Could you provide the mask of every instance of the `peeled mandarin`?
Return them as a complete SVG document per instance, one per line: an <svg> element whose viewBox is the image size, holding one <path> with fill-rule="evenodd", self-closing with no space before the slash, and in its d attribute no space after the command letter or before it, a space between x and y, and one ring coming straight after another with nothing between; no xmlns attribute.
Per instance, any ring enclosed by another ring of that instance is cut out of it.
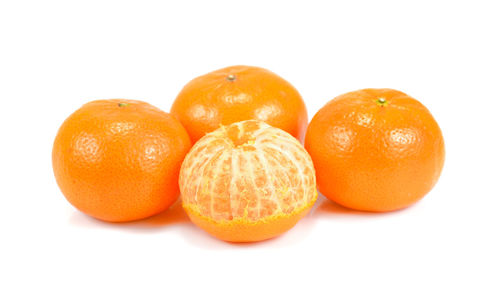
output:
<svg viewBox="0 0 500 296"><path fill-rule="evenodd" d="M293 227L299 220L307 214L317 198L315 172L311 158L297 139L282 130L256 120L249 120L223 126L201 138L187 155L181 167L179 182L183 206L192 221L210 234L222 240L234 242L245 242L265 240L279 235Z"/></svg>

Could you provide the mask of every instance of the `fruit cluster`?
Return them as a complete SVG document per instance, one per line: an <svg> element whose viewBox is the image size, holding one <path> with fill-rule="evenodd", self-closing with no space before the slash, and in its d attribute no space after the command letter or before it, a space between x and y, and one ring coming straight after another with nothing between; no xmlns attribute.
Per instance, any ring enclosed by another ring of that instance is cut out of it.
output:
<svg viewBox="0 0 500 296"><path fill-rule="evenodd" d="M194 223L218 239L235 242L258 241L274 237L290 229L310 210L317 198L317 187L324 196L346 207L358 210L379 212L397 210L411 205L428 193L437 182L444 163L444 141L439 127L429 111L418 101L399 91L388 89L363 89L338 96L319 110L308 125L306 106L298 91L289 83L274 73L258 67L234 66L215 71L194 79L183 88L174 102L169 115L145 102L121 99L101 100L87 103L67 118L60 128L54 142L52 158L55 177L62 192L69 202L79 210L98 219L113 222L123 222L146 218L164 211L181 195L183 208Z"/></svg>

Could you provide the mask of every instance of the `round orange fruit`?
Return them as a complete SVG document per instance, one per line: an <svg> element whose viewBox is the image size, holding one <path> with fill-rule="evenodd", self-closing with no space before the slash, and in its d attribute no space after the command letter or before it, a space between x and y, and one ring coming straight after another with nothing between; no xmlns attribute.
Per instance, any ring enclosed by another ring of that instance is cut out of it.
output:
<svg viewBox="0 0 500 296"><path fill-rule="evenodd" d="M66 119L60 128L54 141L52 158L55 178L63 194L71 204L84 213L102 220L116 222L130 221L148 217L167 209L177 198L179 193L178 177L181 164L191 145L189 137L182 125L172 116L146 103L132 100L114 99L93 101L84 105Z"/></svg>
<svg viewBox="0 0 500 296"><path fill-rule="evenodd" d="M278 235L290 229L309 211L317 197L315 176L313 164L309 156L298 140L280 129L272 127L262 121L248 120L221 127L200 139L187 155L182 165L179 181L183 206L192 221L210 234L222 240L234 242L245 242L265 240Z"/></svg>
<svg viewBox="0 0 500 296"><path fill-rule="evenodd" d="M438 180L444 163L445 153L444 142L440 128L431 114L420 102L400 91L389 89L365 89L338 96L321 108L313 118L306 133L305 147L312 157L315 166L319 191L328 198L346 207L358 210L381 212L400 209L415 203L430 191Z"/></svg>
<svg viewBox="0 0 500 296"><path fill-rule="evenodd" d="M285 80L272 72L262 68L249 66L233 66L214 71L194 79L184 86L172 105L171 113L176 116L187 130L193 143L194 143L207 133L213 131L221 126L249 119L261 120L271 125L282 129L302 141L304 136L308 121L306 108L301 96L295 88Z"/></svg>

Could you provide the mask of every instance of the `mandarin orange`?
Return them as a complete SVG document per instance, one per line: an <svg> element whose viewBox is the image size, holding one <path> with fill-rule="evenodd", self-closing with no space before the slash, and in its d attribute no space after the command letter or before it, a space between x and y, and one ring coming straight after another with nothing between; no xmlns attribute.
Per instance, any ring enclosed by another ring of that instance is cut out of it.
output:
<svg viewBox="0 0 500 296"><path fill-rule="evenodd" d="M189 136L181 124L172 116L146 103L132 100L115 99L94 101L84 105L66 119L60 128L54 141L52 158L55 177L60 189L71 204L84 213L102 220L117 222L136 220L151 216L168 208L177 198L179 193L178 176L182 161L191 146Z"/></svg>
<svg viewBox="0 0 500 296"><path fill-rule="evenodd" d="M431 190L439 178L444 162L445 155L444 142L440 128L430 112L418 101L402 92L390 89L365 89L344 94L334 99L321 108L313 118L308 128L305 141L305 147L312 157L315 166L319 191L328 198L346 207L367 211L391 211L406 207L416 202Z"/></svg>
<svg viewBox="0 0 500 296"><path fill-rule="evenodd" d="M193 144L204 135L216 129L221 125L226 125L236 122L253 119L264 121L272 126L280 128L302 141L304 136L308 121L306 107L298 91L288 82L274 73L263 68L248 66L233 66L214 71L196 78L185 85L175 100L171 108L171 113L179 119L190 135Z"/></svg>
<svg viewBox="0 0 500 296"><path fill-rule="evenodd" d="M183 206L193 222L213 236L226 241L237 242L259 241L274 237L290 229L309 211L317 197L315 176L313 164L309 156L298 140L280 129L272 127L261 121L249 120L221 127L213 132L207 134L198 141L187 155L182 165L179 181Z"/></svg>

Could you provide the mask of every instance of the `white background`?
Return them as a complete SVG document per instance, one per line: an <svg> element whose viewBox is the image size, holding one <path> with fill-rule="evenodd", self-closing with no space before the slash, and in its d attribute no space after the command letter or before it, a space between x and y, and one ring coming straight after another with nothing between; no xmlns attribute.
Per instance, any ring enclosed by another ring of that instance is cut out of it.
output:
<svg viewBox="0 0 500 296"><path fill-rule="evenodd" d="M225 295L500 295L499 227L500 223L499 156L500 11L493 1L347 1L343 3L304 1L184 1L174 4L161 1L0 1L0 166L1 170L0 203L0 295ZM163 214L147 220L125 224L102 223L77 212L61 195L51 171L51 148L58 128L67 116L86 102L94 99L123 98L144 100L166 111L184 84L197 76L235 63L266 67L288 80L301 92L308 108L309 118L330 99L345 92L368 87L387 87L403 90L428 106L443 130L447 152L445 167L438 185L421 202L405 210L386 214L370 214L346 210L320 197L313 211L289 232L276 239L254 244L229 244L213 239L190 223L178 204Z"/></svg>

